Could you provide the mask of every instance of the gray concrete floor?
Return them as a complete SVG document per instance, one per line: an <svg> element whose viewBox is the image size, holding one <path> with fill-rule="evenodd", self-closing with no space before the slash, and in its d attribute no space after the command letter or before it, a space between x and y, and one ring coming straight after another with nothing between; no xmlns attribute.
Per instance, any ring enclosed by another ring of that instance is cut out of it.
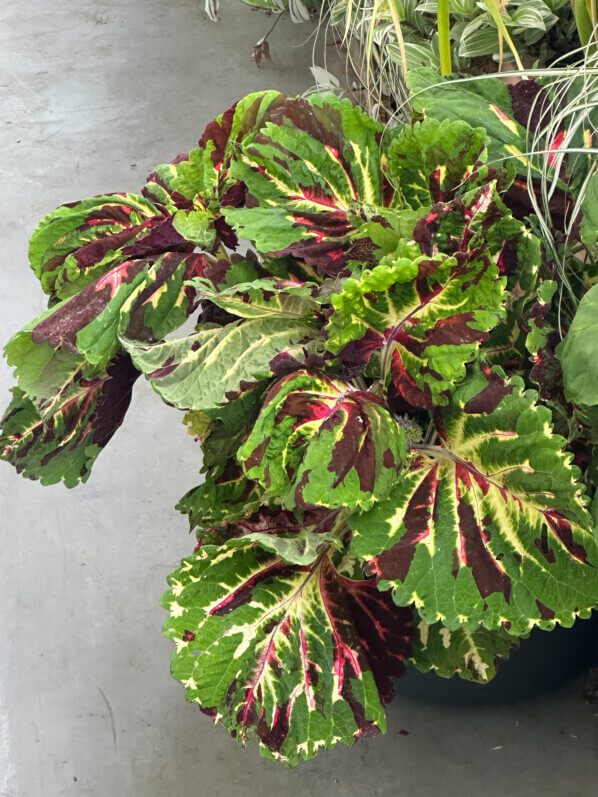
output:
<svg viewBox="0 0 598 797"><path fill-rule="evenodd" d="M198 480L198 452L172 412L140 383L124 427L99 459L89 484L71 491L24 481L3 464L0 468L2 539L0 552L0 796L4 797L58 797L62 795L145 797L250 797L290 792L299 797L319 795L497 795L574 797L596 793L598 778L598 711L580 701L580 682L571 683L553 696L502 708L452 709L397 699L389 711L389 735L326 754L292 772L261 760L253 748L245 751L184 700L183 689L168 676L171 644L160 635L164 612L157 606L167 574L191 546L185 520L173 510L174 502ZM0 216L3 288L0 298L0 342L44 308L43 297L25 259L28 237L41 216L60 203L111 190L138 190L151 167L194 145L206 122L248 91L271 86L294 94L310 85L309 48L298 48L309 28L281 23L271 44L273 62L258 71L249 59L250 46L264 32L266 21L234 0L224 0L222 25L207 23L202 14L203 0L4 0L0 1ZM0 371L0 395L5 395L13 378L4 363Z"/></svg>

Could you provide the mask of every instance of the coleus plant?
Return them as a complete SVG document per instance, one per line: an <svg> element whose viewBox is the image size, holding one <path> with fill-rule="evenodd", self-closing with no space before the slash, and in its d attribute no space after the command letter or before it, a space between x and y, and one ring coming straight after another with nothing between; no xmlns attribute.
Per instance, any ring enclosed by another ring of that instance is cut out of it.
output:
<svg viewBox="0 0 598 797"><path fill-rule="evenodd" d="M529 372L548 336L543 309L550 299L538 240L502 201L513 176L487 164L487 133L460 120L427 119L386 133L354 105L331 96L297 100L273 91L250 95L207 126L197 149L155 169L139 195L111 194L63 206L43 220L30 241L31 264L49 298L49 309L10 340L5 351L18 383L2 424L0 456L29 478L72 486L87 479L95 459L122 422L136 378L142 373L163 400L180 411L203 450L203 482L178 502L199 539L195 549L170 576L162 604L169 614L163 631L175 644L171 673L184 685L187 697L244 743L254 733L262 754L291 766L321 750L386 729L385 708L407 660L423 670L485 682L495 674L497 661L534 628L549 630L588 616L598 600L598 550L587 505L594 487L551 424L551 401L535 389ZM193 315L196 326L189 334L171 335ZM239 238L250 242L244 254L238 253Z"/></svg>

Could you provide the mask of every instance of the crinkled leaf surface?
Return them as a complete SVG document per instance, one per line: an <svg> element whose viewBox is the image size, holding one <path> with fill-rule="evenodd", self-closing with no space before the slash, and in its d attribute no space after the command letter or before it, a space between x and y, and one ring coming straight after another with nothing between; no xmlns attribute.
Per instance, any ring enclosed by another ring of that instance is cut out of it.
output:
<svg viewBox="0 0 598 797"><path fill-rule="evenodd" d="M414 602L423 619L432 624L440 620L453 631L462 625L473 630L480 622L490 630L501 626L519 636L536 625L549 630L557 622L569 627L578 615L587 617L598 596L598 550L589 515L585 509L578 469L570 464L571 456L564 451L564 439L552 433L549 410L535 403L536 393L524 390L521 378L505 381L500 370L477 370L456 390L447 409L437 413L436 424L441 443L437 446L415 446L413 463L386 502L361 515L353 515L348 522L354 532L352 546L354 553L368 561L368 571L378 577L380 589L391 589L399 606Z"/></svg>
<svg viewBox="0 0 598 797"><path fill-rule="evenodd" d="M346 529L343 512L318 509L292 512L273 507L261 509L252 516L237 523L231 545L245 545L249 542L254 542L261 548L275 553L285 562L298 565L308 565L314 563L324 548L342 550L344 546L341 539L342 534Z"/></svg>
<svg viewBox="0 0 598 797"><path fill-rule="evenodd" d="M429 625L421 618L415 625L416 634L410 661L422 672L434 671L439 676L449 678L456 674L466 680L482 683L488 683L497 674L498 660L508 658L512 649L518 644L518 639L503 629L489 630L482 627L472 630L461 628L451 631L440 623Z"/></svg>
<svg viewBox="0 0 598 797"><path fill-rule="evenodd" d="M488 341L483 344L482 356L487 363L500 365L510 372L514 370L521 371L527 356L528 348L526 342L531 326L535 325L533 304L536 298L537 281L541 262L541 244L539 239L528 231L525 226L516 224L505 236L505 243L498 259L500 273L506 277L505 309L505 320L491 331Z"/></svg>
<svg viewBox="0 0 598 797"><path fill-rule="evenodd" d="M457 192L461 193L475 171L486 159L485 142L486 134L483 128L474 128L465 121L426 119L411 125L403 126L388 148L386 175L406 204L414 208L428 208L437 202L452 200Z"/></svg>
<svg viewBox="0 0 598 797"><path fill-rule="evenodd" d="M259 481L271 496L280 496L285 507L325 506L332 508L369 508L374 502L384 500L393 486L406 458L404 434L381 400L371 392L354 389L350 384L319 375L299 371L280 380L269 390L259 415L237 456L249 478Z"/></svg>
<svg viewBox="0 0 598 797"><path fill-rule="evenodd" d="M93 379L100 370L90 364L80 355L61 347L54 349L45 340L35 344L32 338L31 329L26 328L11 338L5 349L5 355L9 365L14 366L14 375L22 392L26 393L29 400L34 404L42 419L46 418L71 396L80 392L80 381Z"/></svg>
<svg viewBox="0 0 598 797"><path fill-rule="evenodd" d="M187 698L223 724L244 745L252 732L258 737L261 755L292 765L340 742L351 745L358 736L384 732L386 725L383 704L392 697L392 679L403 673L403 659L408 655L410 644L409 610L398 610L371 580L354 582L338 572L326 552L310 566L292 566L252 543L219 546L205 546L186 560L169 578L170 589L161 600L170 615L165 624L165 634L176 642L171 673L185 686Z"/></svg>
<svg viewBox="0 0 598 797"><path fill-rule="evenodd" d="M446 403L452 386L465 376L465 365L476 357L480 344L501 318L504 280L498 276L498 267L486 256L476 258L435 256L421 256L417 247L405 247L398 257L387 256L373 270L365 270L359 278L347 278L339 294L332 297L334 311L328 325L328 346L349 366L364 365L375 348L385 348L390 366L390 378L399 394L411 405L425 407Z"/></svg>
<svg viewBox="0 0 598 797"><path fill-rule="evenodd" d="M51 413L42 420L34 404L18 387L13 390L14 397L1 422L0 443L0 458L11 463L18 472L31 479L39 479L45 486L63 481L67 487L72 487L89 477L91 467L98 455L120 425L129 406L133 384L140 374L132 367L129 357L120 355L105 372L98 373L91 379L79 379L67 397L56 403Z"/></svg>
<svg viewBox="0 0 598 797"><path fill-rule="evenodd" d="M412 108L430 119L466 121L474 127L483 127L489 135L488 147L490 164L503 166L505 156L513 158L519 172L527 174L527 158L526 129L514 119L511 97L507 85L497 77L464 81L439 80L438 73L430 67L410 70L407 80Z"/></svg>
<svg viewBox="0 0 598 797"><path fill-rule="evenodd" d="M191 531L195 531L200 539L211 542L221 542L236 534L240 534L238 523L252 515L262 506L262 490L258 484L247 479L237 464L233 462L213 474L208 474L204 482L186 493L176 506L179 511L188 516Z"/></svg>

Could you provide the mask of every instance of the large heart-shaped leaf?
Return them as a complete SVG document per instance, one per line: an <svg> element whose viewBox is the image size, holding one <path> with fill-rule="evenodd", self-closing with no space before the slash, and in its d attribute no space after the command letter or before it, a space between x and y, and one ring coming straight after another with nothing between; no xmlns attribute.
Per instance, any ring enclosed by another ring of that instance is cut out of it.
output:
<svg viewBox="0 0 598 797"><path fill-rule="evenodd" d="M339 743L351 744L360 736L384 732L386 725L383 704L393 697L392 679L403 673L403 659L410 653L410 610L400 610L368 580L355 581L338 572L328 552L323 552L311 566L291 565L247 540L244 544L232 542L221 547L205 546L182 562L181 567L169 577L170 590L161 600L170 615L164 626L165 634L177 643L171 666L173 676L185 686L187 699L200 705L203 711L222 723L244 745L250 733L257 734L261 755L293 765Z"/></svg>
<svg viewBox="0 0 598 797"><path fill-rule="evenodd" d="M567 399L583 407L593 407L598 405L598 366L596 362L596 344L598 328L598 285L594 285L583 297L578 307L566 337L557 347L556 352L562 368L564 389Z"/></svg>
<svg viewBox="0 0 598 797"><path fill-rule="evenodd" d="M588 616L598 597L598 549L578 478L579 472L564 449L565 441L551 432L550 410L535 403L536 393L524 390L522 379L505 380L500 369L477 370L454 392L450 405L435 416L440 445L414 445L412 464L386 502L361 515L354 515L348 521L353 531L352 550L368 562L368 571L378 577L380 589L391 589L399 606L415 603L422 617L430 624L440 621L452 631L462 626L473 630L480 622L490 630L503 626L513 634L523 634L536 625L550 630L557 622L570 626L577 616Z"/></svg>
<svg viewBox="0 0 598 797"><path fill-rule="evenodd" d="M402 430L379 398L370 392L355 389L350 384L303 371L299 371L278 381L268 392L257 420L237 454L249 478L259 481L271 496L281 496L283 505L287 508L317 506L352 509L370 507L374 502L384 500L391 490L406 459L405 439Z"/></svg>

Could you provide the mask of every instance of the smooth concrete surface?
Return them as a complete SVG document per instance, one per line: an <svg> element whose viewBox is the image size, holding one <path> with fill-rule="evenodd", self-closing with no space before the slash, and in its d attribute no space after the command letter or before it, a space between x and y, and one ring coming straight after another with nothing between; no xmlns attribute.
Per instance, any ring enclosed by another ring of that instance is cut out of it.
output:
<svg viewBox="0 0 598 797"><path fill-rule="evenodd" d="M175 501L198 480L198 451L180 424L180 417L140 383L124 426L98 461L88 484L71 491L26 481L0 462L0 797L188 797L248 797L292 794L301 797L365 795L427 797L431 795L585 797L596 793L598 778L598 708L583 703L579 681L548 697L501 708L455 709L397 699L389 710L389 735L325 754L291 772L259 758L254 747L245 751L185 700L182 688L168 676L171 643L160 635L164 614L158 605L167 574L192 547L185 520L174 511ZM138 190L151 167L194 145L206 122L247 91L270 86L297 93L310 85L310 48L299 48L310 27L280 24L271 43L273 61L257 71L249 57L252 44L262 35L269 21L233 0L224 0L221 25L204 20L201 0L26 0L0 0L0 233L1 249L0 342L44 308L43 298L26 260L27 239L41 215L63 202L111 190ZM0 384L3 396L12 382L10 370L2 363Z"/></svg>

